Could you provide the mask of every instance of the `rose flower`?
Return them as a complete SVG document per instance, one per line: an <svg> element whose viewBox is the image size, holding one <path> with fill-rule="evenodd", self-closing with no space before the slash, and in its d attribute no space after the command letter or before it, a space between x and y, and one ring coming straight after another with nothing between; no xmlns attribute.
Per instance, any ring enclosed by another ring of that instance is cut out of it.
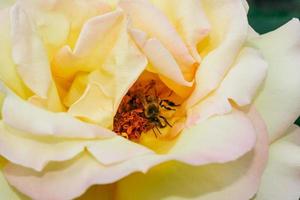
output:
<svg viewBox="0 0 300 200"><path fill-rule="evenodd" d="M247 20L248 4L241 0L81 0L20 0L2 4L0 12L0 87L1 106L0 141L0 199L32 199L43 200L88 199L142 200L179 199L214 200L226 199L233 200L247 200L254 197L258 200L296 199L300 196L299 159L300 128L291 126L300 113L300 24L298 19L294 19L271 33L259 35L249 25Z"/></svg>

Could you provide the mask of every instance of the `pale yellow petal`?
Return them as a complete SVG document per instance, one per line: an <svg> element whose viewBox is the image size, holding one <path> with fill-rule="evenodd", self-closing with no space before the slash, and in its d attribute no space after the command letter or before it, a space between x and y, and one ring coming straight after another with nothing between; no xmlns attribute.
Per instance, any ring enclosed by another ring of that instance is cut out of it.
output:
<svg viewBox="0 0 300 200"><path fill-rule="evenodd" d="M18 71L22 79L25 83L33 92L41 97L46 98L48 93L49 88L51 84L51 78L50 65L48 60L47 53L42 40L36 32L34 27L28 16L21 6L16 4L11 8L12 38L12 51L13 59L17 66Z"/></svg>
<svg viewBox="0 0 300 200"><path fill-rule="evenodd" d="M229 100L231 100L239 106L242 107L250 104L256 96L256 94L259 90L267 74L267 70L268 64L263 58L261 54L257 50L250 48L244 48L240 53L240 54L233 66L227 74L217 90L212 94L202 101L197 104L188 111L188 120L190 124L205 120L209 117L214 115L227 113L231 111L231 106Z"/></svg>
<svg viewBox="0 0 300 200"><path fill-rule="evenodd" d="M267 124L270 136L270 142L274 141L282 135L286 130L297 118L300 114L300 80L299 76L300 72L300 39L299 35L300 31L300 23L298 19L293 19L285 25L274 31L250 40L250 45L251 45L259 49L269 64L269 69L267 78L263 87L255 101L255 104Z"/></svg>
<svg viewBox="0 0 300 200"><path fill-rule="evenodd" d="M300 155L300 128L294 125L295 126L290 127L286 133L286 136L276 141L271 145L270 150L270 156L269 161L264 174L263 175L261 184L255 200L294 200L300 198Z"/></svg>
<svg viewBox="0 0 300 200"><path fill-rule="evenodd" d="M9 9L0 10L0 65L0 79L10 88L23 98L26 98L31 95L31 93L20 78L18 73L16 69L16 66L12 58L12 49L11 30L11 26L9 13Z"/></svg>
<svg viewBox="0 0 300 200"><path fill-rule="evenodd" d="M210 93L217 88L234 62L240 50L246 39L248 30L248 25L246 13L241 1L233 0L202 0L202 5L211 25L211 31L204 46L207 49L201 49L202 45L199 46L199 52L205 51L201 65L198 69L195 76L196 86L194 91L187 101L186 105L188 107L192 106L208 95Z"/></svg>

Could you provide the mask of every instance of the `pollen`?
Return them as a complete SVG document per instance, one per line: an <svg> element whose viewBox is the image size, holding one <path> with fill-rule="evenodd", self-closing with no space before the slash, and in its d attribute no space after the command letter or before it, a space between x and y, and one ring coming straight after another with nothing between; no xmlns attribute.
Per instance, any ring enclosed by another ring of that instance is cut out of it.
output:
<svg viewBox="0 0 300 200"><path fill-rule="evenodd" d="M164 112L175 111L176 104L169 100L161 97L160 93L157 88L157 84L155 80L151 80L146 82L134 84L123 98L121 102L114 118L113 127L113 131L119 135L129 140L138 141L142 134L152 130L155 136L158 137L158 133L161 135L160 129L167 127L167 126L172 127L167 118L163 114Z"/></svg>

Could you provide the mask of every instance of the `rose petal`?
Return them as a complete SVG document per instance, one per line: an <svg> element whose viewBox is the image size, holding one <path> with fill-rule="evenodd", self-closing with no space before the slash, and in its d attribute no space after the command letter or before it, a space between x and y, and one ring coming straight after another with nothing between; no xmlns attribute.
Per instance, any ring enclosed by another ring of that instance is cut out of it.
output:
<svg viewBox="0 0 300 200"><path fill-rule="evenodd" d="M242 50L235 64L230 70L222 82L219 88L211 95L206 99L197 104L189 110L188 115L188 124L196 123L204 120L211 116L218 114L223 114L227 113L231 111L231 106L229 102L230 99L234 101L238 106L242 106L249 105L252 101L261 85L262 84L267 73L267 64L257 50L247 47Z"/></svg>
<svg viewBox="0 0 300 200"><path fill-rule="evenodd" d="M150 168L158 164L166 161L175 159L196 165L201 165L211 163L224 162L236 159L250 150L255 140L255 134L246 117L239 113L241 112L236 111L231 114L207 120L205 123L186 131L183 137L179 138L177 145L167 155L156 155L146 149L143 151L135 151L132 146L126 146L131 144L122 143L114 144L116 143L106 144L104 139L102 145L90 146L89 149L96 158L101 159L103 163L111 164L106 166L96 161L90 156L85 154L74 160L63 163L53 163L47 166L43 172L36 172L26 168L13 164L9 164L6 169L5 173L10 183L21 191L35 199L49 199L53 200L60 199L69 199L81 195L86 189L95 184L107 184L115 182L128 175L135 172L142 172L146 173ZM105 149L113 147L124 147L124 150L112 150L112 155L105 155ZM193 137L197 142L192 142ZM125 157L130 153L131 157ZM138 152L135 155L131 153ZM260 159L260 164L263 164ZM262 153L259 155L266 155ZM123 162L116 162L123 160Z"/></svg>
<svg viewBox="0 0 300 200"><path fill-rule="evenodd" d="M52 67L54 76L66 79L72 78L76 73L80 71L89 72L93 71L99 68L104 62L110 51L113 47L117 37L118 32L118 28L123 17L122 11L116 9L116 11L94 17L88 20L85 24L76 43L74 53L69 46L63 47L57 54L54 59L54 62Z"/></svg>
<svg viewBox="0 0 300 200"><path fill-rule="evenodd" d="M189 164L198 165L214 162L221 163L236 159L252 149L255 144L256 136L255 130L251 122L244 113L233 109L232 112L226 115L216 116L194 126L186 129L181 133L178 140L168 154L175 155L176 159Z"/></svg>
<svg viewBox="0 0 300 200"><path fill-rule="evenodd" d="M250 114L258 134L257 142L254 150L238 160L224 164L215 164L198 167L194 167L174 162L165 163L152 169L146 174L134 174L118 182L116 195L116 199L128 200L127 199L143 200L162 199L160 200L171 199L189 199L206 200L227 199L234 200L249 199L254 195L258 188L261 176L267 161L267 156L268 142L266 129L262 120L258 117L254 109Z"/></svg>
<svg viewBox="0 0 300 200"><path fill-rule="evenodd" d="M264 199L280 200L284 199L289 200L298 199L300 196L300 175L299 177L300 170L299 166L300 162L300 128L296 126L292 126L287 132L288 135L280 139L272 144L270 150L270 158L267 167L263 176L260 188L258 194L257 192L256 200L266 200Z"/></svg>
<svg viewBox="0 0 300 200"><path fill-rule="evenodd" d="M21 80L16 69L16 67L12 58L11 51L12 46L10 26L11 26L10 22L9 9L0 10L0 45L0 78L5 84L20 96L23 98L27 98L31 93Z"/></svg>
<svg viewBox="0 0 300 200"><path fill-rule="evenodd" d="M49 139L49 140L40 141L36 138L28 138L24 136L23 137L20 135L26 135L26 134L8 127L7 128L2 122L0 125L0 154L10 161L20 165L32 168L40 172L50 161L61 161L68 160L74 157L84 150L85 144L88 142L84 141L58 141Z"/></svg>
<svg viewBox="0 0 300 200"><path fill-rule="evenodd" d="M271 142L279 138L292 123L296 120L300 113L300 91L299 93L300 83L299 75L300 73L300 40L299 36L300 30L300 24L298 19L293 19L288 23L275 31L261 36L250 41L251 45L259 49L270 65L268 75L265 83L255 102L255 104L266 122L269 132ZM276 46L274 49L274 43L275 42Z"/></svg>
<svg viewBox="0 0 300 200"><path fill-rule="evenodd" d="M14 128L36 135L51 135L56 137L79 138L111 137L115 135L113 132L98 126L86 123L74 118L69 115L65 113L54 113L35 106L27 102L22 100L13 94L8 92L3 104L2 113L3 121L7 124Z"/></svg>
<svg viewBox="0 0 300 200"><path fill-rule="evenodd" d="M2 172L2 170L6 163L6 161L4 161L0 156L0 189L1 187L0 195L0 199L6 200L5 199L21 200L25 200L29 199L22 195L11 187L7 182Z"/></svg>
<svg viewBox="0 0 300 200"><path fill-rule="evenodd" d="M109 185L104 185L91 187L88 191L83 194L85 195L83 195L78 198L75 199L77 200L90 200L94 199L98 197L101 197L101 200L110 200L114 198L114 189L115 185L111 184Z"/></svg>
<svg viewBox="0 0 300 200"><path fill-rule="evenodd" d="M89 84L85 92L80 99L76 102L69 108L68 113L75 117L80 117L78 118L86 119L91 122L107 128L111 127L113 123L113 103L112 99L104 94L100 87L95 84Z"/></svg>
<svg viewBox="0 0 300 200"><path fill-rule="evenodd" d="M189 50L192 55L197 62L202 61L197 50L197 44L206 36L207 36L210 30L210 25L206 16L204 12L200 1L194 0L163 0L165 1L157 0L151 0L151 2L161 10L162 10L164 14L168 17L168 19L176 29L178 33L186 43Z"/></svg>
<svg viewBox="0 0 300 200"><path fill-rule="evenodd" d="M25 11L21 7L20 5L16 4L11 8L11 13L12 49L13 59L17 66L18 71L22 79L29 88L38 95L46 99L48 92L48 90L51 84L51 75L49 63L46 51L43 43L40 37L35 31L33 26Z"/></svg>
<svg viewBox="0 0 300 200"><path fill-rule="evenodd" d="M188 50L186 46L177 33L175 28L173 28L171 24L163 13L155 7L147 0L125 0L120 2L120 6L130 17L130 19L134 27L143 31L147 33L151 37L157 38L172 54L178 63L186 78L190 81L192 80L193 73L195 61L193 57L190 55Z"/></svg>
<svg viewBox="0 0 300 200"><path fill-rule="evenodd" d="M196 83L196 87L194 91L187 101L186 103L187 107L191 107L205 97L211 92L216 89L230 68L239 52L247 36L248 26L246 13L241 1L236 1L232 0L228 1L224 0L219 1L203 0L202 3L204 9L209 19L212 28L209 37L209 44L206 44L209 52L203 59L201 65L198 69L195 76Z"/></svg>

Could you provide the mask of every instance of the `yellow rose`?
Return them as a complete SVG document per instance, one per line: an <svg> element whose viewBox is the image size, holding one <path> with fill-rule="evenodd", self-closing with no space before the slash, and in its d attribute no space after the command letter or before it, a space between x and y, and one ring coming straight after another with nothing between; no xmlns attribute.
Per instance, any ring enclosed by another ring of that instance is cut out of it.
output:
<svg viewBox="0 0 300 200"><path fill-rule="evenodd" d="M299 127L290 127L300 112L300 37L300 20L294 19L275 31L264 35L259 35L252 30L247 21L247 1L235 0L78 0L20 0L12 3L4 3L0 11L0 85L1 113L0 136L0 199L37 199L42 200L89 199L151 200L162 199L247 200L256 195L256 200L297 199L299 195L300 178L294 178L299 172ZM270 160L266 168L270 143ZM290 134L282 139L287 130ZM282 184L287 187L283 191Z"/></svg>

